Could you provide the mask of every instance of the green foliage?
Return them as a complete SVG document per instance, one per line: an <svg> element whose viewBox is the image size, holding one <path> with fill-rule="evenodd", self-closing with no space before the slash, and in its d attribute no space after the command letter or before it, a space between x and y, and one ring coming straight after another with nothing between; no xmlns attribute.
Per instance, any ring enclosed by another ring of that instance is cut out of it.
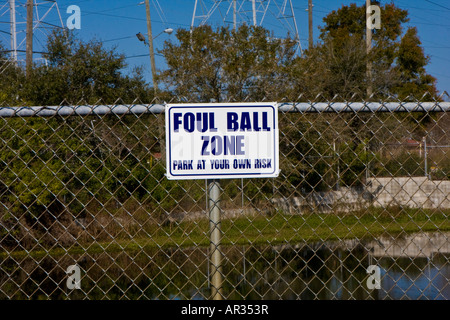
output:
<svg viewBox="0 0 450 320"><path fill-rule="evenodd" d="M16 87L16 91L19 101L34 105L59 105L63 103L75 104L82 103L94 104L99 103L114 103L118 101L125 103L132 103L136 100L145 101L151 101L153 97L150 89L144 80L141 68L134 69L131 76L126 75L122 72L126 67L125 56L116 52L115 48L111 49L105 48L101 42L96 40L85 42L78 39L69 30L56 30L49 36L44 57L48 63L33 66L30 76L25 77L19 72L22 85Z"/></svg>
<svg viewBox="0 0 450 320"><path fill-rule="evenodd" d="M24 75L23 70L8 57L6 52L0 41L0 105L7 104L12 104L16 102L18 98L18 94Z"/></svg>
<svg viewBox="0 0 450 320"><path fill-rule="evenodd" d="M423 50L415 28L408 28L404 34L403 24L409 21L407 11L390 4L380 5L382 18L381 29L373 29L373 40L371 52L367 53L365 37L366 15L365 5L350 4L330 13L324 19L325 26L321 27L320 42L307 50L300 56L295 55L295 42L290 39L274 39L266 29L244 25L235 31L228 28L219 28L215 31L209 26L201 26L190 31L181 29L177 31L178 43L166 42L162 52L169 67L159 75L173 95L185 97L189 101L263 100L277 100L284 98L294 101L300 96L304 99L314 99L319 96L323 99L331 99L360 100L366 97L367 88L371 86L376 98L384 98L388 96L398 96L401 100L411 94L418 98L427 93L433 97L437 97L436 79L427 73L424 68L429 61ZM371 64L372 76L368 77L367 66Z"/></svg>
<svg viewBox="0 0 450 320"><path fill-rule="evenodd" d="M398 95L400 99L405 99L409 96L417 98L421 98L422 95L428 93L432 96L436 96L437 92L435 85L436 79L425 71L425 67L429 61L429 57L425 55L415 27L410 27L401 40L398 51L397 68L400 75L401 84L397 85L394 90Z"/></svg>
<svg viewBox="0 0 450 320"><path fill-rule="evenodd" d="M261 27L242 25L236 31L222 27L215 31L209 26L205 25L194 29L192 33L188 30L179 29L176 34L179 43L166 42L162 51L169 68L161 73L160 78L168 88L173 88L173 95L185 97L190 101L210 102L213 98L216 102L233 100L240 101L245 99L256 100L275 97L283 92L284 72L292 62L295 53L293 41L273 38L267 30Z"/></svg>
<svg viewBox="0 0 450 320"><path fill-rule="evenodd" d="M429 58L425 55L415 28L409 28L403 35L403 24L409 21L406 10L401 9L392 4L380 5L382 21L380 29L373 29L372 46L371 52L367 55L365 37L366 15L365 5L350 4L332 12L323 19L325 24L321 29L320 42L314 47L307 50L297 66L293 70L295 77L306 81L299 81L299 86L309 98L319 94L326 98L331 99L336 95L349 100L366 98L366 89L370 84L375 98L384 98L388 96L397 96L401 100L411 94L418 99L427 92L432 97L437 97L436 79L425 72L424 66L429 62ZM366 72L369 61L372 66L372 78L368 77Z"/></svg>
<svg viewBox="0 0 450 320"><path fill-rule="evenodd" d="M190 102L283 100L365 100L367 87L371 85L376 98L395 96L402 100L413 94L418 98L427 92L436 97L435 79L424 70L430 59L425 54L415 28L409 28L403 33L403 24L408 21L407 12L390 4L381 5L382 28L374 31L372 52L367 54L365 44L365 7L352 4L330 13L324 19L325 24L321 29L320 42L299 56L295 55L295 42L291 39L276 39L266 28L243 25L236 30L206 26L176 32L177 42L166 42L162 51L168 67L158 76L169 92L168 97L184 98ZM193 208L204 196L204 192L196 183L168 181L165 177L165 167L152 155L163 152L163 124L152 115L118 117L111 115L98 118L84 117L21 118L1 119L0 126L3 144L0 148L0 199L13 214L24 213L29 220L58 215L65 210L74 216L83 217L92 206L94 213L104 207L114 213L129 200L143 207L154 217L163 219L171 212L184 205L184 201ZM276 192L289 195L329 190L337 184L356 187L362 184L369 165L371 173L382 175L423 175L422 161L416 154L406 153L387 158L378 155L371 143L375 131L378 135L403 134L404 130L394 130L400 121L390 114L383 126L392 126L387 130L378 130L377 124L371 124L365 115L332 114L337 122L322 114L280 114L280 145L282 181L248 180L244 187L245 196L255 207ZM49 65L34 65L31 75L26 76L24 70L12 63L0 49L0 105L43 105L151 102L154 96L143 78L142 69L136 69L131 77L122 73L126 66L125 56L95 40L83 42L67 31L57 31L48 38L46 58ZM230 201L237 201L241 191L237 182L229 181L223 184ZM417 113L418 119L402 115L402 123L413 122L415 130L423 130L429 118ZM373 78L367 78L367 62L373 65ZM448 176L448 165L443 162L441 176ZM331 150L334 142L337 150ZM340 176L335 175L339 167Z"/></svg>
<svg viewBox="0 0 450 320"><path fill-rule="evenodd" d="M143 158L148 157L148 149L136 147L139 137L153 146L149 149L154 150L155 138L147 139L148 134L139 121L128 121L126 129L115 126L118 118L107 118L95 125L97 119L65 118L60 117L44 118L1 118L0 128L3 143L0 154L0 199L15 217L23 217L34 233L53 232L47 229L56 217L62 224L71 222L64 222L62 216L68 214L84 217L88 209L111 205L110 199L116 199L123 203L131 197L137 201L148 201L147 187L158 186L164 175L154 171ZM5 54L0 53L0 67L3 71L0 77L0 103L8 106L23 105L41 105L117 103L150 102L153 98L152 92L143 79L142 69L136 69L131 77L122 73L126 67L125 56L105 47L98 41L84 42L76 38L67 30L54 32L48 39L45 57L47 64L34 64L30 74L26 75L23 69L10 61ZM18 229L14 227L18 238L22 237ZM54 240L59 235L52 235ZM166 189L172 186L162 186Z"/></svg>
<svg viewBox="0 0 450 320"><path fill-rule="evenodd" d="M424 161L422 156L421 158L418 154L404 151L394 157L391 157L382 159L382 167L379 174L382 176L425 176L424 165Z"/></svg>
<svg viewBox="0 0 450 320"><path fill-rule="evenodd" d="M178 184L165 178L165 168L158 162L152 165L148 160L149 150L141 147L145 144L153 145L152 149L156 150L155 138L147 139L148 132L140 121L129 122L126 130L122 127L108 126L108 122L113 121L112 117L105 117L98 124L73 117L65 118L19 118L3 119L1 123L2 138L5 143L0 154L0 180L2 184L0 198L15 213L21 212L32 218L40 219L43 212L57 217L65 208L74 216L84 216L91 205L97 208L107 205L111 199L124 203L130 199L141 203L155 210L170 211L182 196L184 192Z"/></svg>
<svg viewBox="0 0 450 320"><path fill-rule="evenodd" d="M358 144L354 142L342 144L339 148L344 151L340 154L340 162L342 173L341 179L343 184L349 186L357 186L362 185L365 180L364 176L369 168L370 163L374 162L375 157L369 150L368 139Z"/></svg>

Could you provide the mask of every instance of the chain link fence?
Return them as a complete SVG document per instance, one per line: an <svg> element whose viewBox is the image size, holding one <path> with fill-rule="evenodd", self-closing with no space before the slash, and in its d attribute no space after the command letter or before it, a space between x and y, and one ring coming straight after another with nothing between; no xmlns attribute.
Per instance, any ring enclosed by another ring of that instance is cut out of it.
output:
<svg viewBox="0 0 450 320"><path fill-rule="evenodd" d="M225 179L219 181L221 247L210 246L209 189L206 180L168 180L165 176L165 147L164 104L155 104L36 107L0 107L0 299L399 299L449 299L450 172L450 103L441 101L424 102L411 100L392 102L325 102L279 103L279 152L281 173L277 178L259 179ZM222 257L220 266L211 265L211 256L218 248ZM221 279L219 288L211 279L219 274Z"/></svg>

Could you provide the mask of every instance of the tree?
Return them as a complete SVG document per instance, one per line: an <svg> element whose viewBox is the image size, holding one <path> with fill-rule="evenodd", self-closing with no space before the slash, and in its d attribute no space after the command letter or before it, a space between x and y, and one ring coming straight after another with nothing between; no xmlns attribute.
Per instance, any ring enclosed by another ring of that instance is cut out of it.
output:
<svg viewBox="0 0 450 320"><path fill-rule="evenodd" d="M179 43L176 44L166 41L162 52L169 68L160 74L160 78L175 96L184 97L191 101L208 102L212 101L248 100L272 99L276 96L281 96L285 89L286 78L282 76L292 62L295 52L295 43L290 39L276 39L265 28L241 25L236 31L223 27L214 31L210 26L206 25L192 29L192 31L179 29L176 35Z"/></svg>
<svg viewBox="0 0 450 320"><path fill-rule="evenodd" d="M305 51L303 56L296 61L289 75L292 90L289 96L290 100L295 99L301 94L301 99L310 100L328 100L333 99L336 95L338 100L349 100L354 99L354 96L360 97L364 94L366 86L365 80L366 64L367 60L365 50L365 46L361 44L361 41L355 37L350 37L344 42L340 42L334 41L330 38L325 39L323 43Z"/></svg>
<svg viewBox="0 0 450 320"><path fill-rule="evenodd" d="M9 104L13 104L17 100L18 94L18 90L20 89L20 85L24 78L24 73L22 69L12 60L7 56L7 52L4 48L0 42L0 104L5 103Z"/></svg>
<svg viewBox="0 0 450 320"><path fill-rule="evenodd" d="M337 96L341 99L354 99L359 100L365 97L366 88L371 84L374 94L374 98L384 98L388 96L397 96L400 100L411 94L419 99L425 92L436 98L435 78L426 73L425 67L430 59L425 55L415 28L410 27L403 33L403 24L408 21L407 11L399 8L392 3L380 6L382 19L381 28L373 30L372 49L369 56L366 52L365 36L366 20L366 12L365 5L359 6L352 4L331 12L323 20L325 25L321 27L320 42L314 47L307 50L302 58L298 60L293 72L294 86L301 90L309 97L320 95L327 100ZM366 64L369 60L372 64L372 78L368 79L366 73Z"/></svg>
<svg viewBox="0 0 450 320"><path fill-rule="evenodd" d="M49 36L44 57L48 61L48 65L35 65L33 69L33 75L26 84L22 94L23 98L26 102L38 105L59 105L64 101L71 104L84 103L94 104L99 103L112 103L119 101L126 103L131 103L136 99L150 102L153 98L150 89L143 79L142 69L134 69L133 76L123 75L122 70L126 67L125 56L116 52L115 48L110 50L105 48L101 42L94 40L85 43L78 39L70 32L66 30L56 30Z"/></svg>
<svg viewBox="0 0 450 320"><path fill-rule="evenodd" d="M85 217L88 207L93 205L98 208L113 197L123 202L132 196L143 203L149 194L141 188L152 188L162 179L163 175L151 174L146 160L149 150L155 148L156 142L144 125L149 123L155 125L156 119L147 115L144 123L132 116L120 119L127 127L117 126L117 116L104 116L102 120L73 117L56 117L3 118L0 124L3 145L0 154L0 199L7 211L3 217L9 225L18 242L26 238L21 226L28 226L28 231L43 243L60 242L62 233L69 231L71 223L75 217ZM99 41L82 42L66 31L57 31L48 38L46 59L49 65L33 65L32 76L27 80L19 67L9 67L0 79L0 98L8 104L49 105L88 103L132 103L137 100L150 102L153 97L139 70L132 76L123 75L122 71L125 66L125 57L114 50L107 50ZM148 145L143 147L144 140Z"/></svg>
<svg viewBox="0 0 450 320"><path fill-rule="evenodd" d="M437 90L435 86L436 79L426 72L425 68L429 61L429 56L425 55L415 27L410 27L402 38L398 48L397 63L396 69L400 76L399 77L400 82L395 86L394 90L398 95L400 99L404 99L409 95L418 98L427 93L435 97L437 94Z"/></svg>

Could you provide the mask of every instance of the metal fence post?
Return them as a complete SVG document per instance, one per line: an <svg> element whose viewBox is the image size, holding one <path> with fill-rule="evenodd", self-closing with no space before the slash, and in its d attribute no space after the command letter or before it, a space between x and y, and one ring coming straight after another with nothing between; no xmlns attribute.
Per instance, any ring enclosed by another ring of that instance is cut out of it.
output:
<svg viewBox="0 0 450 320"><path fill-rule="evenodd" d="M429 179L427 167L427 144L426 137L423 137L424 149L424 169L425 177Z"/></svg>
<svg viewBox="0 0 450 320"><path fill-rule="evenodd" d="M221 221L219 204L220 198L220 187L219 180L214 179L208 180L209 202L210 235L210 257L211 273L210 271L211 279L211 299L216 300L221 300L223 296L222 283L222 253L220 248L221 238L221 232L220 225Z"/></svg>

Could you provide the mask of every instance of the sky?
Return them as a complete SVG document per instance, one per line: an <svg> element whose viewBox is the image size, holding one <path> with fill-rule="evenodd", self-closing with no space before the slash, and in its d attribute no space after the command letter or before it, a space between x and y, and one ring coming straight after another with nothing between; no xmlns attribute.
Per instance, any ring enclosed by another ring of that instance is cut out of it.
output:
<svg viewBox="0 0 450 320"><path fill-rule="evenodd" d="M151 68L148 47L137 39L136 32L147 34L146 13L144 0L57 0L58 11L51 1L37 8L42 22L41 27L53 25L66 25L73 12L66 12L69 6L76 5L80 8L81 28L74 30L76 35L83 40L97 39L103 41L107 48L114 48L125 55L128 63L127 73L132 73L135 66L143 66L147 81L151 82ZM425 52L431 59L426 70L437 79L437 87L440 92L446 91L450 93L450 2L446 0L382 0L381 3L393 3L400 8L408 10L410 20L404 27L415 26ZM156 67L162 71L165 67L164 58L157 52L163 48L164 41L176 41L176 29L190 29L196 0L150 0L151 8L152 32L154 40ZM366 0L313 0L313 27L314 41L317 41L319 33L318 27L323 25L323 19L328 13L352 2L362 6ZM271 4L262 24L265 28L273 30L275 36L283 36L289 30L294 31L293 19L275 19L282 9L283 0L271 0ZM308 0L292 0L295 18L300 38L301 48L305 50L308 46ZM10 44L8 0L0 0L0 40L8 49ZM24 0L16 0L16 6L18 43L23 42L19 49L24 49ZM43 50L46 30L42 28L35 32L35 51ZM213 26L224 25L223 19L217 9L207 22ZM211 8L215 0L199 0L198 11L200 13L200 3L203 3L206 9ZM292 16L289 5L284 10L285 16ZM251 14L241 13L240 18L252 19ZM230 13L226 18L226 23L232 24L233 17ZM225 14L227 8L224 0L220 11ZM163 32L168 28L175 29L171 35ZM201 18L196 18L194 24L199 25ZM19 52L19 59L24 59L24 53ZM259 13L258 20L263 16ZM34 56L39 60L39 54Z"/></svg>

